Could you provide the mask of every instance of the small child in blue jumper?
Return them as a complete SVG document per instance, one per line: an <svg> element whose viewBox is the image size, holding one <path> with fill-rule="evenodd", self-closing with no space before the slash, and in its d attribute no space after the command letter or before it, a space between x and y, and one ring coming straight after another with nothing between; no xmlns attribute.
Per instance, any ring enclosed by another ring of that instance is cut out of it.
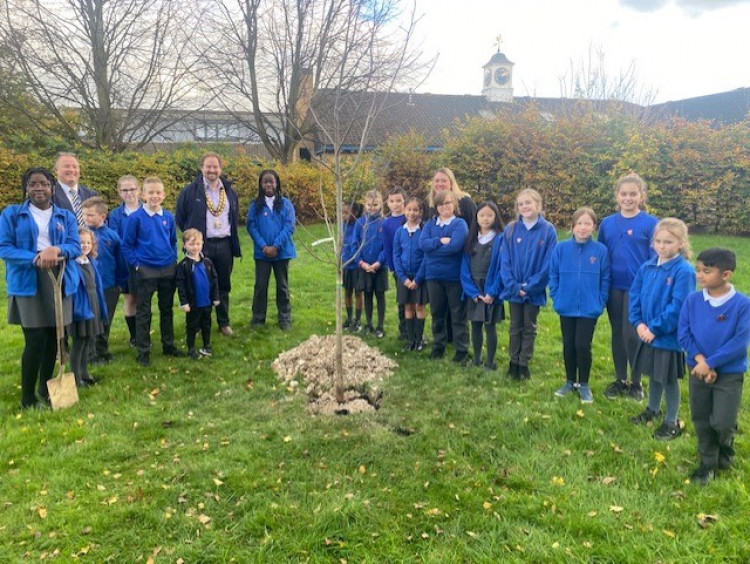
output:
<svg viewBox="0 0 750 564"><path fill-rule="evenodd" d="M639 379L643 373L650 376L648 407L630 421L636 424L650 423L661 414L660 407L662 394L666 399L666 412L661 425L654 434L654 438L661 440L671 440L681 435L682 429L677 417L680 403L680 380L684 375L684 356L677 338L679 316L684 301L695 288L695 271L688 261L690 250L687 226L681 220L674 218L665 218L658 223L654 231L653 245L658 257L648 261L640 267L630 290L629 316L630 322L635 328L640 340L633 362L634 377Z"/></svg>
<svg viewBox="0 0 750 564"><path fill-rule="evenodd" d="M347 318L343 323L343 330L353 332L361 331L361 316L363 308L363 293L356 290L359 267L357 261L358 249L355 234L356 222L361 217L363 210L363 205L357 202L342 205L342 235L341 248L342 284L345 294L345 303ZM356 317L353 318L354 308L356 298Z"/></svg>
<svg viewBox="0 0 750 564"><path fill-rule="evenodd" d="M106 204L101 197L96 196L87 199L81 204L84 220L88 228L94 233L97 243L97 254L95 264L102 281L102 286L107 306L109 317L104 323L104 330L96 337L95 348L90 360L93 364L108 364L113 357L109 350L109 335L117 304L122 289L127 288L128 270L121 248L121 239L117 232L107 226L106 222L108 209Z"/></svg>
<svg viewBox="0 0 750 564"><path fill-rule="evenodd" d="M218 275L212 261L202 255L203 243L203 235L198 229L190 228L183 233L183 241L185 256L178 265L175 277L180 306L186 314L186 341L189 355L192 359L196 360L202 357L210 357L213 353L211 346L211 320L212 306L220 305ZM202 336L203 347L196 351L195 343L198 330Z"/></svg>
<svg viewBox="0 0 750 564"><path fill-rule="evenodd" d="M691 474L691 481L705 486L715 476L716 470L730 469L735 453L733 444L737 428L737 419L742 397L744 373L748 370L748 348L750 344L750 298L736 291L730 280L736 267L736 256L731 250L723 248L709 248L700 253L697 259L697 279L702 291L692 293L686 299L681 310L678 333L680 344L687 354L687 362L691 370L689 382L691 415L697 437L700 466Z"/></svg>
<svg viewBox="0 0 750 564"><path fill-rule="evenodd" d="M559 314L563 345L563 353L566 376L566 383L554 393L557 397L562 397L577 389L582 403L593 403L593 395L589 386L589 380L592 362L592 342L596 323L607 302L610 284L610 268L607 247L593 240L592 235L596 227L596 215L590 207L582 207L573 214L572 223L573 238L556 244L550 259L549 276L550 293L555 311Z"/></svg>
<svg viewBox="0 0 750 564"><path fill-rule="evenodd" d="M502 287L500 275L500 258L503 228L498 208L493 202L487 201L478 206L475 219L472 223L467 237L461 269L461 281L466 304L466 316L471 325L471 339L474 355L473 362L474 366L482 366L483 330L487 335L487 355L484 365L485 370L490 371L497 369L495 358L498 342L496 324L505 318L503 303L498 297Z"/></svg>
<svg viewBox="0 0 750 564"><path fill-rule="evenodd" d="M394 257L394 240L397 233L406 221L404 210L406 196L406 192L400 187L395 187L388 192L386 200L386 204L390 212L388 216L384 218L382 225L383 233L383 242L384 254L388 270L393 273L393 280L398 290L399 283L395 272ZM399 339L408 341L404 304L397 301L398 316Z"/></svg>
<svg viewBox="0 0 750 564"><path fill-rule="evenodd" d="M143 181L144 206L132 213L126 223L123 245L123 253L130 266L135 270L136 300L136 331L137 361L140 366L147 367L151 364L150 350L151 346L150 330L152 313L151 303L154 292L158 294L158 305L160 313L160 326L163 355L183 358L186 354L174 345L173 314L177 257L176 238L176 225L173 215L161 206L165 198L164 184L158 177L148 177Z"/></svg>
<svg viewBox="0 0 750 564"><path fill-rule="evenodd" d="M537 319L540 307L545 305L547 297L546 290L549 273L549 258L557 241L557 236L554 226L542 217L542 198L538 191L531 189L524 189L519 192L516 199L517 219L506 226L503 236L503 245L501 253L501 274L503 285L502 298L509 302L510 316L509 341L509 351L510 361L508 374L512 379L519 380L529 379L531 375L529 363L533 355L537 329Z"/></svg>
<svg viewBox="0 0 750 564"><path fill-rule="evenodd" d="M363 292L366 320L365 333L374 333L377 338L384 338L385 302L385 293L388 289L388 283L387 268L383 243L384 239L382 209L383 205L382 196L379 191L373 190L365 193L365 214L355 223L355 241L358 249L357 262L359 269L356 289ZM377 326L373 329L372 321L374 298L377 302Z"/></svg>
<svg viewBox="0 0 750 564"><path fill-rule="evenodd" d="M407 343L405 350L423 351L424 346L423 335L426 315L425 306L428 300L427 290L425 284L425 271L424 254L419 245L422 226L422 220L425 207L424 203L417 198L413 197L406 200L405 211L406 223L396 232L393 244L393 254L395 274L397 285L397 303L404 308Z"/></svg>

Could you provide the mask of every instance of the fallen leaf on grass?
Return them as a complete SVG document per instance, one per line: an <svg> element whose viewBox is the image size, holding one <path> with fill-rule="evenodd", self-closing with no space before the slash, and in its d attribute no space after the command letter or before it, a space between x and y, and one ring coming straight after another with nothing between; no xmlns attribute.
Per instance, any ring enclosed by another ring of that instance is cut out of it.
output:
<svg viewBox="0 0 750 564"><path fill-rule="evenodd" d="M550 482L554 485L561 486L565 485L565 481L563 477L553 476Z"/></svg>
<svg viewBox="0 0 750 564"><path fill-rule="evenodd" d="M654 455L655 461L658 463L664 463L666 459L665 455L655 450Z"/></svg>
<svg viewBox="0 0 750 564"><path fill-rule="evenodd" d="M615 444L612 444L613 451L618 454L622 454L624 452L620 446Z"/></svg>
<svg viewBox="0 0 750 564"><path fill-rule="evenodd" d="M585 414L583 410L581 409L580 409L576 411L576 415L580 418L586 417L585 416Z"/></svg>
<svg viewBox="0 0 750 564"><path fill-rule="evenodd" d="M615 482L616 482L617 478L612 476L607 476L600 481L604 485L609 485Z"/></svg>
<svg viewBox="0 0 750 564"><path fill-rule="evenodd" d="M483 504L483 508L486 510L488 510L492 508L492 504L490 502L486 501Z"/></svg>
<svg viewBox="0 0 750 564"><path fill-rule="evenodd" d="M198 517L198 521L202 524L204 525L208 524L211 520L212 519L208 516L204 514L200 514Z"/></svg>
<svg viewBox="0 0 750 564"><path fill-rule="evenodd" d="M676 537L676 533L670 530L666 530L666 529L662 531L663 533L671 538L675 538Z"/></svg>
<svg viewBox="0 0 750 564"><path fill-rule="evenodd" d="M214 484L218 487L224 485L224 482L216 478L213 479Z"/></svg>
<svg viewBox="0 0 750 564"><path fill-rule="evenodd" d="M292 441L292 437L289 435L283 437L283 442L287 443L291 441Z"/></svg>
<svg viewBox="0 0 750 564"><path fill-rule="evenodd" d="M615 505L613 505L609 507L609 510L614 513L621 513L624 509L624 507Z"/></svg>
<svg viewBox="0 0 750 564"><path fill-rule="evenodd" d="M45 519L47 518L48 514L47 509L43 507L39 507L37 511L40 518Z"/></svg>
<svg viewBox="0 0 750 564"><path fill-rule="evenodd" d="M598 512L596 511L590 511L587 515L588 517L592 517L592 518L598 515Z"/></svg>
<svg viewBox="0 0 750 564"><path fill-rule="evenodd" d="M699 528L700 527L704 529L710 525L718 521L719 519L718 515L699 513L697 516Z"/></svg>
<svg viewBox="0 0 750 564"><path fill-rule="evenodd" d="M366 474L367 470L365 466L364 465L360 465L358 469L358 472L362 475Z"/></svg>

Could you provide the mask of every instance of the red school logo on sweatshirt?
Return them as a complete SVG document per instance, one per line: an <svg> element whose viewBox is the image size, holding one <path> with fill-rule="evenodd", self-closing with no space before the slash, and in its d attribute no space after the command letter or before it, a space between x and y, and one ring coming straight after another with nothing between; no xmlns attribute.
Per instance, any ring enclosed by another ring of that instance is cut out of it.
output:
<svg viewBox="0 0 750 564"><path fill-rule="evenodd" d="M628 229L626 232L628 236L633 236L634 231L632 230L634 229Z"/></svg>
<svg viewBox="0 0 750 564"><path fill-rule="evenodd" d="M590 264L594 265L597 261L597 257L595 256L590 256L589 260Z"/></svg>
<svg viewBox="0 0 750 564"><path fill-rule="evenodd" d="M60 222L56 222L56 230L61 233L64 231L64 227Z"/></svg>
<svg viewBox="0 0 750 564"><path fill-rule="evenodd" d="M672 277L667 277L666 281L666 285L669 286L671 286L672 285L673 279Z"/></svg>

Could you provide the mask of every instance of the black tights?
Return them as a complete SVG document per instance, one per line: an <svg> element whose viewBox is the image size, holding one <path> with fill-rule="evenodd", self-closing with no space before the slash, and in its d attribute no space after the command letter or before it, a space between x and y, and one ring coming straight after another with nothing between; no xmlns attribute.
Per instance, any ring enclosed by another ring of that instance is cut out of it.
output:
<svg viewBox="0 0 750 564"><path fill-rule="evenodd" d="M22 406L29 407L36 402L35 390L38 380L39 394L46 399L50 398L45 383L52 378L56 359L57 347L56 329L52 327L43 327L41 328L23 328L25 340L25 346L22 356Z"/></svg>
<svg viewBox="0 0 750 564"><path fill-rule="evenodd" d="M385 309L386 305L385 303L384 292L370 292L364 291L365 311L367 326L372 326L373 306L373 295L377 301L377 312L378 318L377 329L383 329L384 325Z"/></svg>
<svg viewBox="0 0 750 564"><path fill-rule="evenodd" d="M474 355L474 364L478 365L481 361L481 357L483 342L483 327L487 337L487 357L485 363L488 367L494 365L498 341L497 334L497 327L495 323L490 323L486 324L480 321L471 321L471 339Z"/></svg>
<svg viewBox="0 0 750 564"><path fill-rule="evenodd" d="M76 383L80 385L86 380L91 379L88 369L88 361L90 353L95 349L95 337L74 336L70 353L70 362L71 370L74 372Z"/></svg>

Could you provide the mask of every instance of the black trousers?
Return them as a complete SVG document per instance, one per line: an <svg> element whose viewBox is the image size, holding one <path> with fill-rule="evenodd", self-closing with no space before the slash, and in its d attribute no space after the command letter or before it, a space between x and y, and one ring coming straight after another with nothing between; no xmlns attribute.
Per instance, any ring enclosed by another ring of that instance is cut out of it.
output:
<svg viewBox="0 0 750 564"><path fill-rule="evenodd" d="M145 267L140 267L136 278L137 290L136 313L136 346L139 354L146 354L150 352L151 345L150 332L152 312L152 295L157 292L158 307L160 314L160 328L162 345L163 349L173 348L174 344L173 317L174 294L176 288L174 278L175 266L162 269L153 269Z"/></svg>
<svg viewBox="0 0 750 564"><path fill-rule="evenodd" d="M405 308L404 304L397 303L398 319L399 334L402 339L406 339L407 335L406 327ZM394 288L398 288L401 283L399 281L395 271L392 273L394 282Z"/></svg>
<svg viewBox="0 0 750 564"><path fill-rule="evenodd" d="M119 297L121 292L119 287L114 286L104 290L105 299L108 311L108 320L104 325L104 331L95 337L95 351L96 355L103 355L108 353L108 344L110 331Z"/></svg>
<svg viewBox="0 0 750 564"><path fill-rule="evenodd" d="M450 313L450 319L453 335L453 342L457 353L468 353L469 341L469 334L465 312L465 304L462 298L463 292L460 282L433 280L428 280L427 286L432 317L433 345L433 350L443 351L446 347L448 340L446 316Z"/></svg>
<svg viewBox="0 0 750 564"><path fill-rule="evenodd" d="M23 328L25 340L25 347L22 355L21 364L22 377L21 382L21 406L30 407L36 403L35 388L38 386L40 396L48 399L49 395L46 384L48 380L52 378L57 355L57 340L55 327L44 327L40 328Z"/></svg>
<svg viewBox="0 0 750 564"><path fill-rule="evenodd" d="M632 367L639 341L635 328L630 323L628 318L629 300L629 294L627 290L610 289L607 305L607 312L611 327L611 348L616 378L626 382L628 374L628 366ZM633 377L633 383L640 384L641 379L639 375Z"/></svg>
<svg viewBox="0 0 750 564"><path fill-rule="evenodd" d="M527 366L533 356L536 335L537 333L537 319L539 311L539 306L535 306L527 303L521 303L509 302L510 316L509 339L509 351L510 361L521 366Z"/></svg>
<svg viewBox="0 0 750 564"><path fill-rule="evenodd" d="M208 348L211 343L211 320L212 306L204 307L191 307L191 311L186 313L186 343L189 350L195 349L196 334L200 331L202 336L203 346Z"/></svg>
<svg viewBox="0 0 750 564"><path fill-rule="evenodd" d="M230 237L222 238L210 238L205 240L203 254L213 262L217 273L220 303L216 307L216 311L217 323L220 328L230 325L229 312L229 296L231 289L231 278L234 262Z"/></svg>
<svg viewBox="0 0 750 564"><path fill-rule="evenodd" d="M278 313L278 322L281 327L288 327L291 323L291 305L288 278L289 259L274 261L259 260L255 259L255 280L251 324L256 325L263 325L266 320L268 295L268 289L271 271L273 272L276 283L276 301Z"/></svg>
<svg viewBox="0 0 750 564"><path fill-rule="evenodd" d="M719 457L730 463L734 456L733 440L737 430L737 419L742 397L743 383L743 374L720 374L714 384L708 384L692 375L689 379L689 385L691 416L698 441L698 449L702 464L712 468L717 468Z"/></svg>
<svg viewBox="0 0 750 564"><path fill-rule="evenodd" d="M560 322L563 345L563 353L566 375L566 379L571 382L578 382L582 384L587 384L589 380L592 362L592 342L597 319L578 317L568 317L560 316Z"/></svg>

